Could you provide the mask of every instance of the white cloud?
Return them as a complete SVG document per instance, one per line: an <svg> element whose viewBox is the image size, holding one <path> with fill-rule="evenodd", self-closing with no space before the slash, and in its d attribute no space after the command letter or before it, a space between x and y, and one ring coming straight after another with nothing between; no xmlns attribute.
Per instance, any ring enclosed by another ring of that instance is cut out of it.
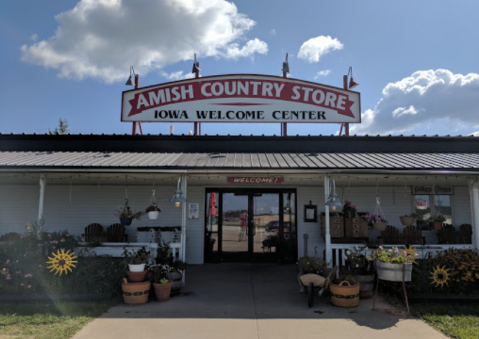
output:
<svg viewBox="0 0 479 339"><path fill-rule="evenodd" d="M303 43L298 53L298 58L306 60L311 63L315 62L319 62L321 57L331 51L336 50L341 50L344 46L340 41L335 38L334 39L329 36L317 36L319 37L309 39L309 40Z"/></svg>
<svg viewBox="0 0 479 339"><path fill-rule="evenodd" d="M186 79L190 79L195 77L195 74L193 73L186 73L185 75L183 71L178 71L170 73L169 74L161 70L160 75L170 80L174 81Z"/></svg>
<svg viewBox="0 0 479 339"><path fill-rule="evenodd" d="M475 131L477 132L474 132L468 135L472 136L479 137L479 131Z"/></svg>
<svg viewBox="0 0 479 339"><path fill-rule="evenodd" d="M38 39L38 35L36 34L34 34L29 38L34 42Z"/></svg>
<svg viewBox="0 0 479 339"><path fill-rule="evenodd" d="M351 129L352 134L395 134L409 131L420 126L424 128L434 122L448 121L448 129L467 126L477 126L479 122L479 115L477 111L479 104L479 74L471 73L466 75L454 74L448 70L440 69L436 70L418 71L410 76L395 83L389 83L382 91L383 96L373 110L369 109L362 114L362 124L355 124Z"/></svg>
<svg viewBox="0 0 479 339"><path fill-rule="evenodd" d="M317 73L315 77L315 79L319 78L320 77L324 77L328 76L331 72L331 70L324 70L317 72Z"/></svg>
<svg viewBox="0 0 479 339"><path fill-rule="evenodd" d="M243 14L239 13L235 5L224 0L157 0L145 1L123 0L80 0L73 9L55 16L58 26L55 35L45 40L22 46L22 60L31 63L58 70L61 77L81 80L88 77L99 79L106 82L123 81L130 65L134 65L136 71L143 75L149 72L180 61L191 60L195 51L199 58L211 57L228 58L252 57L255 53L266 54L268 44L258 39L249 40L241 47L238 42L246 40L245 35L256 23Z"/></svg>
<svg viewBox="0 0 479 339"><path fill-rule="evenodd" d="M276 29L271 29L270 34L272 35L276 35Z"/></svg>
<svg viewBox="0 0 479 339"><path fill-rule="evenodd" d="M247 57L252 56L256 53L262 54L266 54L268 50L268 45L264 42L256 38L247 42L246 45L239 49L239 45L235 43L232 44L226 48L226 58L236 59L242 57Z"/></svg>

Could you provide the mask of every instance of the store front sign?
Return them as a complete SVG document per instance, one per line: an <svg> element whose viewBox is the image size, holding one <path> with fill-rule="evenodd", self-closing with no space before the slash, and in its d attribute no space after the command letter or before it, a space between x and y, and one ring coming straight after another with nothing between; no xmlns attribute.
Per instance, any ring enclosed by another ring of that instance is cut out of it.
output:
<svg viewBox="0 0 479 339"><path fill-rule="evenodd" d="M227 177L227 181L228 183L241 184L280 184L284 182L284 178L280 177Z"/></svg>
<svg viewBox="0 0 479 339"><path fill-rule="evenodd" d="M442 195L453 195L454 193L454 186L445 186L437 185L433 186L421 185L414 185L416 186L412 186L412 194L415 195L429 195L433 194Z"/></svg>
<svg viewBox="0 0 479 339"><path fill-rule="evenodd" d="M357 123L361 122L360 105L360 93L310 82L280 77L257 75L225 75L190 79L126 91L122 92L122 122L203 122L256 123L260 122L315 123Z"/></svg>

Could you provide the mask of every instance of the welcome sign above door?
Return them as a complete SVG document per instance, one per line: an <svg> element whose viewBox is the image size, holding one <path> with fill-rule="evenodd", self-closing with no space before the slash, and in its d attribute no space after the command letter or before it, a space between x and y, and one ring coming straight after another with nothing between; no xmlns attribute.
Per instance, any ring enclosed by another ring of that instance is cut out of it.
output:
<svg viewBox="0 0 479 339"><path fill-rule="evenodd" d="M190 79L126 91L122 92L122 122L227 122L256 123L260 122L291 123L359 123L361 118L360 109L360 93L310 82L280 77L260 75L223 75Z"/></svg>

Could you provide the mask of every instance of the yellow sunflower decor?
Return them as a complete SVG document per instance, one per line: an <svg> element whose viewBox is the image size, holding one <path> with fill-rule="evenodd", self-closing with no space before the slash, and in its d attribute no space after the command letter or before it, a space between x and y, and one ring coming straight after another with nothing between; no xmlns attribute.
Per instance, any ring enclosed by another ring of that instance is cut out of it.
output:
<svg viewBox="0 0 479 339"><path fill-rule="evenodd" d="M72 271L71 267L77 267L73 264L78 263L78 261L73 261L78 257L74 256L74 252L67 251L66 253L64 249L60 249L56 252L58 253L52 252L53 258L49 257L47 258L51 261L46 262L51 266L47 266L47 269L50 269L50 272L56 271L55 275L59 273L62 275L62 273L68 274L68 269L71 273Z"/></svg>
<svg viewBox="0 0 479 339"><path fill-rule="evenodd" d="M448 285L449 276L448 272L451 270L445 268L445 264L442 268L438 265L436 265L436 266L432 272L429 273L431 273L431 277L429 278L433 280L431 284L435 283L437 288L440 284L442 289L444 284Z"/></svg>
<svg viewBox="0 0 479 339"><path fill-rule="evenodd" d="M406 255L410 256L412 259L412 263L416 263L416 250L415 246L413 249L412 245L409 245L404 247L404 252L406 252Z"/></svg>

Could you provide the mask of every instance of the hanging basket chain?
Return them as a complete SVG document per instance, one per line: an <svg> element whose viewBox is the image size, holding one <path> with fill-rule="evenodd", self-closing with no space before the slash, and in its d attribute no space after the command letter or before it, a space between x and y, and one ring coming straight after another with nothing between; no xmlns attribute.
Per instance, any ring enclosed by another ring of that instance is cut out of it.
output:
<svg viewBox="0 0 479 339"><path fill-rule="evenodd" d="M150 206L157 206L156 202L155 189L152 189L152 195L150 201Z"/></svg>
<svg viewBox="0 0 479 339"><path fill-rule="evenodd" d="M387 220L383 211L381 207L379 193L378 181L376 180L377 185L376 198L376 205L374 214L381 217L383 220Z"/></svg>

